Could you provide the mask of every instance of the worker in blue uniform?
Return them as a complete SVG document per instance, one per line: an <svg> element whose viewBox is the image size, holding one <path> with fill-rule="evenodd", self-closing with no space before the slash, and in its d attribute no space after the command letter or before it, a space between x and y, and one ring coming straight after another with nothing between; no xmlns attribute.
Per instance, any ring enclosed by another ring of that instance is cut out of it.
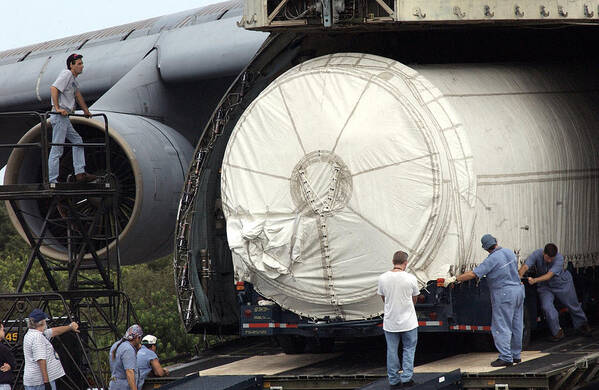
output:
<svg viewBox="0 0 599 390"><path fill-rule="evenodd" d="M554 304L555 297L568 309L574 326L582 334L589 336L591 332L586 316L582 309L577 297L572 277L569 271L564 269L564 257L559 253L556 245L552 243L548 243L543 250L539 249L534 251L527 259L525 263L520 267L519 272L521 278L529 268L535 266L537 277L529 277L528 282L532 285L537 285L537 293L550 330L552 335L550 340L559 342L564 336L564 332L559 323L559 316Z"/></svg>
<svg viewBox="0 0 599 390"><path fill-rule="evenodd" d="M481 239L482 246L489 254L487 258L473 270L462 274L456 277L454 281L459 283L476 278L486 277L490 293L492 308L492 317L491 330L495 345L499 353L498 359L490 364L494 367L508 366L521 361L523 322L524 287L520 280L516 256L512 250L499 247L495 238L489 234L485 234Z"/></svg>

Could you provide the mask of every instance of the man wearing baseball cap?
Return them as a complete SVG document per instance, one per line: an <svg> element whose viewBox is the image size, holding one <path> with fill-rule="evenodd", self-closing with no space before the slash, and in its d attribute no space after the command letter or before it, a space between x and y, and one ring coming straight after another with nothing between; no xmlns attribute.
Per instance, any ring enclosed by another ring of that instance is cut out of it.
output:
<svg viewBox="0 0 599 390"><path fill-rule="evenodd" d="M25 335L23 341L23 347L25 366L23 374L23 382L25 390L56 390L56 380L66 375L62 366L58 355L51 344L50 339L70 331L78 333L78 325L75 321L66 326L62 326L50 328L47 327L47 321L49 317L45 312L36 307L29 315L28 322L28 331Z"/></svg>
<svg viewBox="0 0 599 390"><path fill-rule="evenodd" d="M537 293L550 330L552 334L550 341L558 341L564 338L564 334L559 322L559 315L554 304L554 299L557 298L568 310L574 326L579 332L588 337L592 337L591 330L588 324L587 318L576 295L576 291L571 273L564 266L564 258L554 243L547 243L544 248L535 250L526 260L519 271L521 278L530 267L535 267L537 277L527 277L530 285L537 285Z"/></svg>
<svg viewBox="0 0 599 390"><path fill-rule="evenodd" d="M499 247L495 238L490 234L484 234L481 239L482 248L489 253L488 257L472 271L459 275L456 279L457 283L486 276L490 293L492 308L492 317L491 330L495 345L499 353L499 358L491 363L492 367L510 366L514 363L521 363L521 358L523 323L523 307L525 292L518 273L518 266L516 256L512 250Z"/></svg>
<svg viewBox="0 0 599 390"><path fill-rule="evenodd" d="M156 353L157 347L157 338L152 335L146 335L142 340L142 345L137 354L138 381L137 388L142 390L145 380L152 371L155 376L161 377L170 375L167 369L162 368Z"/></svg>
<svg viewBox="0 0 599 390"><path fill-rule="evenodd" d="M139 325L135 324L128 328L128 329L123 337L112 345L109 355L111 375L109 387L109 390L137 390L137 364L136 353L140 346L143 330Z"/></svg>

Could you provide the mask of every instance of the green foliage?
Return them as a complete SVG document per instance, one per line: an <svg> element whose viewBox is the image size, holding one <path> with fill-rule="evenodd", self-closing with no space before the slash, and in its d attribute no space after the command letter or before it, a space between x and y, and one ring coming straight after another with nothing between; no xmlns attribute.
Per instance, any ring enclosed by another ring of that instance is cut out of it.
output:
<svg viewBox="0 0 599 390"><path fill-rule="evenodd" d="M186 334L178 312L172 262L168 256L149 263L138 265L123 267L122 272L123 289L128 295L134 307L144 334L152 334L158 338L158 354L162 360L168 359L180 354L194 352L194 346L200 341L198 336Z"/></svg>
<svg viewBox="0 0 599 390"><path fill-rule="evenodd" d="M0 292L5 293L15 292L21 277L25 269L30 251L27 244L16 231L10 222L5 206L1 204L0 210ZM23 290L24 292L41 291L46 291L50 289L47 281L39 262L35 262Z"/></svg>
<svg viewBox="0 0 599 390"><path fill-rule="evenodd" d="M145 334L154 334L158 339L158 355L164 360L183 354L195 353L194 348L200 341L199 336L186 334L179 316L177 305L171 256L168 256L149 263L138 265L122 267L122 289L129 297ZM24 271L30 251L29 247L15 230L9 220L4 205L0 205L0 212L0 292L5 293L15 292L20 279ZM50 287L38 261L35 262L24 288L24 292L49 291ZM66 277L65 273L55 273L59 286L64 286ZM111 345L114 340L102 340L101 344Z"/></svg>
<svg viewBox="0 0 599 390"><path fill-rule="evenodd" d="M23 254L25 249L27 248L27 245L18 234L13 227L10 222L8 216L7 211L3 203L0 207L0 237L2 238L0 241L0 252L4 254Z"/></svg>

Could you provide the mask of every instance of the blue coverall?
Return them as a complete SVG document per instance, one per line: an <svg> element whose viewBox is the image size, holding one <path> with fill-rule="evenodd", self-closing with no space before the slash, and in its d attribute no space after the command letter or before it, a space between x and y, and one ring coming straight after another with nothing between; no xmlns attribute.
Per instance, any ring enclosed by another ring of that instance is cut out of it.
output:
<svg viewBox="0 0 599 390"><path fill-rule="evenodd" d="M564 270L564 257L558 252L551 263L544 262L543 249L537 249L527 259L525 263L529 268L535 265L538 276L542 276L551 271L555 275L547 281L537 283L537 289L538 295L541 302L542 309L545 314L550 331L554 336L560 331L559 316L554 304L554 299L557 297L560 302L568 308L570 314L575 328L578 328L587 322L587 318L578 301L572 277L569 271Z"/></svg>
<svg viewBox="0 0 599 390"><path fill-rule="evenodd" d="M517 260L513 251L498 246L486 259L473 270L477 277L486 276L490 292L492 308L492 319L491 330L496 348L499 352L499 359L508 362L521 358L523 323L523 307L525 292L518 273Z"/></svg>

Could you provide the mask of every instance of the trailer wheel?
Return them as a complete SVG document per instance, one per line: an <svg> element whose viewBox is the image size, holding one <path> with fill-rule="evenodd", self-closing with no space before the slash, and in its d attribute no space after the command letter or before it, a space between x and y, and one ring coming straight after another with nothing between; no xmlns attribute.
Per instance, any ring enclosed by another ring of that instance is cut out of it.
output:
<svg viewBox="0 0 599 390"><path fill-rule="evenodd" d="M306 341L305 337L301 336L293 335L279 335L275 337L277 341L283 350L287 354L299 354L304 352L306 345Z"/></svg>
<svg viewBox="0 0 599 390"><path fill-rule="evenodd" d="M523 316L523 324L522 345L522 349L524 349L528 347L530 343L531 339L532 327L532 320L530 315L526 309L527 308L525 308Z"/></svg>
<svg viewBox="0 0 599 390"><path fill-rule="evenodd" d="M495 347L493 338L491 333L474 333L470 335L470 339L472 344L473 349L478 352L490 352L495 351Z"/></svg>
<svg viewBox="0 0 599 390"><path fill-rule="evenodd" d="M335 339L331 337L322 337L320 338L315 338L309 339L308 344L308 350L314 353L329 353L333 351L335 342Z"/></svg>

